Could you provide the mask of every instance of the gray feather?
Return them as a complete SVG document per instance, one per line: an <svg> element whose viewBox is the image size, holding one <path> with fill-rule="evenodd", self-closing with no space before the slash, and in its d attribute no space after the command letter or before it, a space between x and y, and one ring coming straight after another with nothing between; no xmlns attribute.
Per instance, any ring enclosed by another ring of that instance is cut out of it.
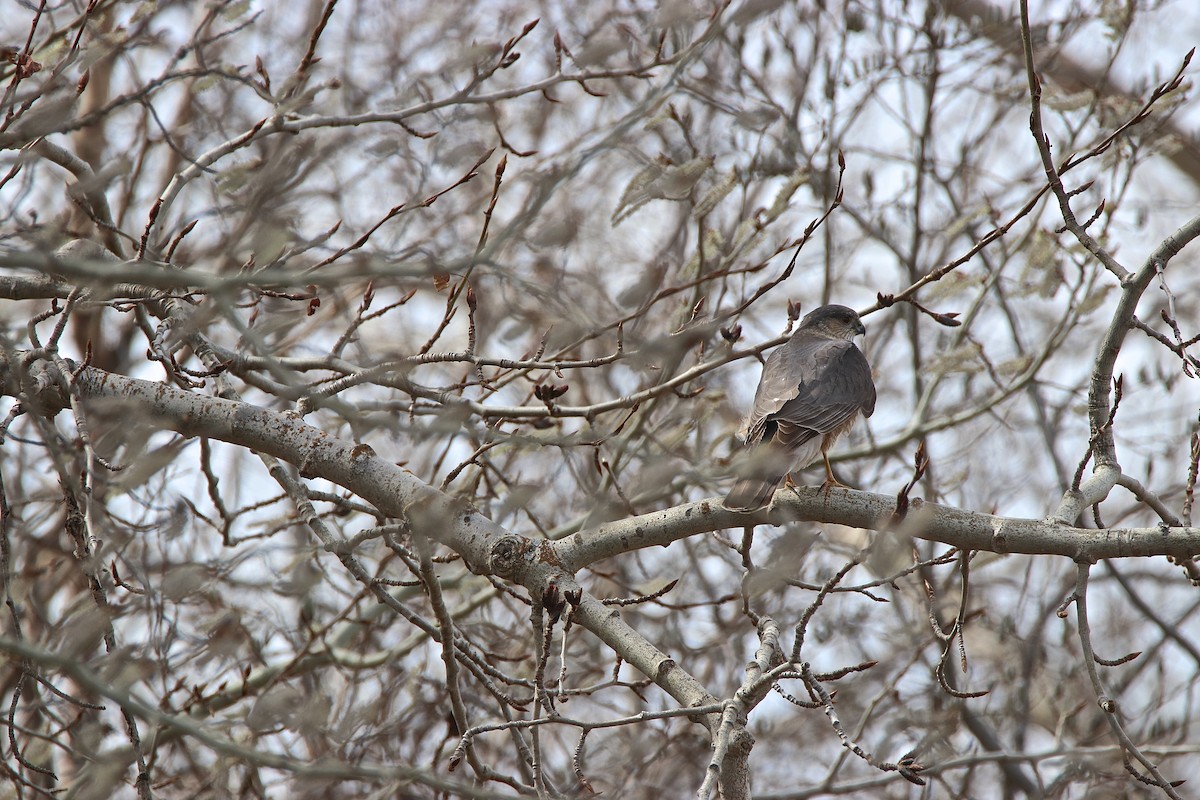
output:
<svg viewBox="0 0 1200 800"><path fill-rule="evenodd" d="M850 338L839 338L817 328L821 318L844 308L825 306L810 314L790 339L767 358L751 410L741 432L753 457L744 461L738 473L743 477L726 498L728 508L761 508L789 469L803 468L821 456L821 444L847 430L859 415L872 416L877 398L868 362ZM862 330L855 314L852 320Z"/></svg>

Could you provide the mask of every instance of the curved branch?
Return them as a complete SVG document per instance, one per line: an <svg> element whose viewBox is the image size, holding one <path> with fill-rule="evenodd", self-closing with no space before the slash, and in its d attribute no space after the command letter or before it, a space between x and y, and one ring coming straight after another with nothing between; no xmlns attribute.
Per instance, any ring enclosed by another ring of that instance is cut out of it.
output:
<svg viewBox="0 0 1200 800"><path fill-rule="evenodd" d="M1095 446L1096 464L1117 464L1112 430L1107 424L1110 411L1109 402L1115 363L1126 335L1135 326L1134 317L1139 300L1156 274L1165 268L1166 264L1188 244L1200 235L1200 215L1189 220L1160 244L1151 254L1136 274L1123 283L1121 296L1099 350L1091 380L1088 405L1091 428L1098 436Z"/></svg>
<svg viewBox="0 0 1200 800"><path fill-rule="evenodd" d="M343 441L304 423L298 416L274 412L245 403L190 393L165 385L72 365L73 392L86 402L119 405L122 412L189 437L203 436L265 453L295 465L303 477L327 479L371 502L386 516L408 519L413 528L458 552L474 573L497 574L521 584L536 598L553 581L565 592L580 588L569 574L564 574L549 544L513 534L467 506L429 486L399 466L378 457L369 446ZM685 707L711 704L717 700L695 679L622 619L619 614L585 593L574 618ZM52 414L70 406L67 378L51 361L26 357L20 365L8 353L0 355L0 393L19 398L32 409ZM716 713L698 718L712 732L720 723ZM324 548L333 552L347 543L334 542Z"/></svg>

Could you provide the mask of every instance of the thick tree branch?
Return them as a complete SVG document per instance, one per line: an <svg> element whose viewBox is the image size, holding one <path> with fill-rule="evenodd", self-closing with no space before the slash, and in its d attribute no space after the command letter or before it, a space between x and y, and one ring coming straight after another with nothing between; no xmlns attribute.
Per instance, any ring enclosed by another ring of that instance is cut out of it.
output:
<svg viewBox="0 0 1200 800"><path fill-rule="evenodd" d="M240 403L188 393L168 386L84 368L75 382L85 401L114 404L187 436L203 436L267 452L299 467L304 476L325 478L367 499L388 515L424 522L434 538L461 554L476 572L503 574L540 593L545 581L615 555L650 546L664 546L688 536L752 524L804 521L834 523L883 531L895 529L912 536L965 549L1004 553L1059 555L1090 562L1103 558L1169 556L1180 558L1200 555L1200 527L1115 528L1096 531L1074 528L1057 519L1039 520L992 515L912 499L908 516L897 528L890 520L896 508L893 496L839 489L824 492L810 487L780 490L773 506L751 512L730 511L716 497L616 521L574 534L558 542L536 542L516 535L420 481L412 474L375 456L369 447L346 442L319 431L295 417ZM50 362L36 360L26 366L22 382L11 359L0 361L4 393L53 411L68 406L61 374ZM649 678L660 672L659 665L642 661ZM584 613L581 618L599 620L603 613Z"/></svg>
<svg viewBox="0 0 1200 800"><path fill-rule="evenodd" d="M74 376L75 391L84 401L120 410L123 415L136 417L187 436L203 436L263 452L295 465L303 477L328 479L372 503L387 516L409 519L413 528L458 552L474 572L497 574L518 582L537 597L552 580L564 591L579 588L570 575L564 574L550 545L513 534L454 499L421 482L409 472L376 456L370 447L340 440L308 425L295 416L270 411L249 404L194 394L165 385L83 368ZM696 680L621 619L620 614L586 595L576 611L575 620L611 646L623 659L643 672L685 707L712 703L715 699ZM65 376L49 361L35 358L22 365L6 355L0 358L0 385L5 393L46 414L69 407ZM711 731L720 723L716 714L700 718Z"/></svg>
<svg viewBox="0 0 1200 800"><path fill-rule="evenodd" d="M908 515L897 527L891 521L896 504L893 496L837 489L826 492L813 486L779 490L773 506L751 512L728 511L717 497L619 520L573 534L553 545L560 563L568 570L576 570L606 558L640 548L665 545L693 535L750 524L780 524L790 521L833 523L886 532L891 531L968 550L1035 555L1058 555L1091 562L1102 558L1168 556L1183 558L1200 553L1200 527L1117 528L1101 530L1079 529L1055 519L1039 520L1000 516L931 503L918 499L911 500Z"/></svg>
<svg viewBox="0 0 1200 800"><path fill-rule="evenodd" d="M1189 220L1167 238L1153 251L1139 270L1122 287L1122 293L1099 349L1090 384L1088 408L1092 430L1101 432L1095 447L1096 464L1117 462L1111 427L1107 426L1110 409L1110 395L1116 360L1126 335L1134 326L1134 317L1138 303L1151 282L1182 249L1200 235L1200 215Z"/></svg>

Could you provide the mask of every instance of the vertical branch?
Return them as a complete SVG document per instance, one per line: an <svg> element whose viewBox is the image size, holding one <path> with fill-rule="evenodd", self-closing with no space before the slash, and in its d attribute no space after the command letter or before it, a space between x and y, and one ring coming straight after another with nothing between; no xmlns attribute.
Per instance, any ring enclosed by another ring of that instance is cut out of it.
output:
<svg viewBox="0 0 1200 800"><path fill-rule="evenodd" d="M1109 697L1098 674L1096 654L1093 649L1087 607L1087 596L1091 564L1079 561L1076 566L1076 587L1073 598L1075 603L1078 633L1080 640L1084 665L1092 685L1097 703L1126 756L1126 767L1138 779L1162 789L1172 800L1182 800L1174 788L1176 784L1167 781L1152 762L1145 756L1129 737L1120 721L1117 701ZM1141 775L1130 765L1129 757L1136 759L1149 772L1149 777Z"/></svg>
<svg viewBox="0 0 1200 800"><path fill-rule="evenodd" d="M1055 166L1051 152L1052 145L1044 129L1041 112L1042 83L1036 72L1032 47L1032 34L1029 19L1028 0L1020 0L1021 31L1027 77L1030 93L1030 126L1048 183L1057 200L1066 227L1085 248L1122 282L1129 278L1129 273L1078 221L1070 204L1071 193L1067 192L1062 182L1059 169Z"/></svg>
<svg viewBox="0 0 1200 800"><path fill-rule="evenodd" d="M454 651L455 647L454 623L444 599L441 587L432 562L432 545L426 537L418 533L413 535L413 541L419 556L420 574L441 633L441 651L446 677L446 687L451 703L451 709L457 732L466 732L470 727L468 714L459 683L459 668ZM472 744L468 741L466 747L466 756L476 774L483 777L483 769L479 763Z"/></svg>
<svg viewBox="0 0 1200 800"><path fill-rule="evenodd" d="M317 24L310 35L307 48L302 58L281 95L284 100L292 99L303 86L308 76L309 71L315 60L317 46L337 4L337 0L326 0L322 15Z"/></svg>
<svg viewBox="0 0 1200 800"><path fill-rule="evenodd" d="M1115 365L1126 335L1134 326L1136 307L1144 291L1169 260L1200 235L1200 215L1189 220L1158 246L1134 275L1122 283L1122 293L1097 352L1089 387L1088 409L1090 426L1094 442L1091 446L1096 464L1092 477L1075 489L1067 491L1051 518L1072 525L1082 510L1103 500L1120 477L1120 468L1117 458L1113 427L1107 424L1112 413L1109 397Z"/></svg>
<svg viewBox="0 0 1200 800"><path fill-rule="evenodd" d="M1190 439L1190 447L1188 471L1185 492L1185 498L1182 513L1182 521L1184 525L1190 527L1192 523L1192 512L1198 475L1200 471L1200 433L1192 432Z"/></svg>
<svg viewBox="0 0 1200 800"><path fill-rule="evenodd" d="M100 576L102 572L95 548L94 534L85 519L85 512L80 509L74 492L65 484L63 488L66 511L66 531L75 544L74 554L87 578L93 602L102 615L103 625L103 639L107 653L113 653L117 647L116 634L112 622L116 614L109 601L105 586ZM143 800L151 800L152 796L149 774L135 715L130 708L122 703L121 712L126 728L126 734L135 754L138 772L135 782L139 798ZM90 500L91 486L84 486L85 502Z"/></svg>

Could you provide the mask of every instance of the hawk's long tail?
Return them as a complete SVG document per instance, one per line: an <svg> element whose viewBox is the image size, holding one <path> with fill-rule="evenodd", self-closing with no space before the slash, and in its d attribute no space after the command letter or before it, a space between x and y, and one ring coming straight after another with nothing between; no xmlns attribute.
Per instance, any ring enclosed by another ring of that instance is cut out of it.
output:
<svg viewBox="0 0 1200 800"><path fill-rule="evenodd" d="M782 475L771 479L755 478L745 478L738 481L727 495L723 504L729 509L746 511L758 509L768 504L776 489L783 479Z"/></svg>

